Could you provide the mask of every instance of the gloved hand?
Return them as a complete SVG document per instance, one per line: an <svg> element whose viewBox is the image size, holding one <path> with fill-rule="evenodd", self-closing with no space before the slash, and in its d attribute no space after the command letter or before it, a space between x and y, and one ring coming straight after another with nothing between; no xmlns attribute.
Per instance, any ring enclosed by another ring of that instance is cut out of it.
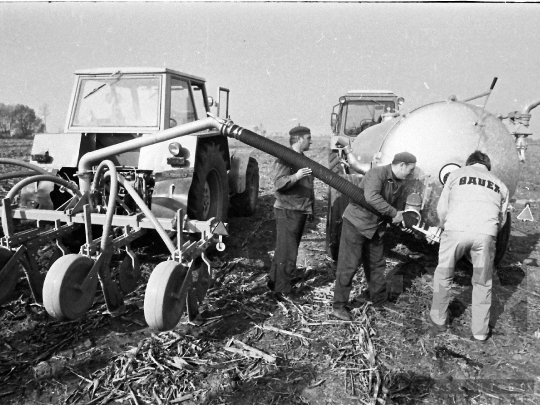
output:
<svg viewBox="0 0 540 405"><path fill-rule="evenodd" d="M408 229L412 228L413 225L418 225L420 219L418 215L414 212L410 211L404 211L402 215L403 219L402 223L405 228Z"/></svg>

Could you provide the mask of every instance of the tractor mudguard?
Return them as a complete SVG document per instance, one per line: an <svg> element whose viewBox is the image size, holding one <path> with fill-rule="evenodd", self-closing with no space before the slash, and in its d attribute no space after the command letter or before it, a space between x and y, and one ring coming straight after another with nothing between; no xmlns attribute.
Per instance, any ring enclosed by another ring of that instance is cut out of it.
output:
<svg viewBox="0 0 540 405"><path fill-rule="evenodd" d="M229 192L232 194L239 194L245 191L246 187L246 175L249 161L251 154L251 150L235 150L231 157L231 168L228 174Z"/></svg>
<svg viewBox="0 0 540 405"><path fill-rule="evenodd" d="M89 136L84 136L79 133L65 133L61 134L36 134L33 143L31 153L31 163L38 165L46 170L55 169L59 170L66 167L76 168L78 164L80 157L91 150L93 150L91 145L92 141Z"/></svg>
<svg viewBox="0 0 540 405"><path fill-rule="evenodd" d="M187 214L188 195L193 179L193 168L184 168L186 169L172 170L156 174L154 190L152 195L151 210L157 217L164 218L174 218L178 209L183 209Z"/></svg>

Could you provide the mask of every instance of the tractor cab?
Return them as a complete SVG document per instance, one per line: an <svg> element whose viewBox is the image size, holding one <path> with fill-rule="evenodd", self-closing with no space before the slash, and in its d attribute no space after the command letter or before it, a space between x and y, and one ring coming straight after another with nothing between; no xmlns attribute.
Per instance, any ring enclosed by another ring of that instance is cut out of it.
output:
<svg viewBox="0 0 540 405"><path fill-rule="evenodd" d="M393 117L400 105L405 101L402 97L398 98L393 92L386 90L351 90L346 95L339 98L339 103L334 106L331 118L331 124L333 135L336 136L344 135L350 137L355 137L368 127L378 124L384 119Z"/></svg>
<svg viewBox="0 0 540 405"><path fill-rule="evenodd" d="M77 77L66 125L66 132L89 133L129 133L140 134L159 131L205 118L210 107L218 106L217 116L227 118L229 91L220 87L218 94L219 101L216 103L213 98L207 95L204 79L166 68L114 68L112 69L102 69L82 70L75 72Z"/></svg>

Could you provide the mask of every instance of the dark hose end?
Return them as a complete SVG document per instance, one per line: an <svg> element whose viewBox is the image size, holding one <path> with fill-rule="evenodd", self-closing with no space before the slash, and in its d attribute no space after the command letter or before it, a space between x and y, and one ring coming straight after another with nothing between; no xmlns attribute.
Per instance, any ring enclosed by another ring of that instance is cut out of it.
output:
<svg viewBox="0 0 540 405"><path fill-rule="evenodd" d="M491 85L490 90L493 90L498 79L498 77L494 77L493 81Z"/></svg>
<svg viewBox="0 0 540 405"><path fill-rule="evenodd" d="M222 134L232 138L239 139L239 135L240 136L243 129L243 128L231 122L227 122L222 128L221 133L222 131Z"/></svg>

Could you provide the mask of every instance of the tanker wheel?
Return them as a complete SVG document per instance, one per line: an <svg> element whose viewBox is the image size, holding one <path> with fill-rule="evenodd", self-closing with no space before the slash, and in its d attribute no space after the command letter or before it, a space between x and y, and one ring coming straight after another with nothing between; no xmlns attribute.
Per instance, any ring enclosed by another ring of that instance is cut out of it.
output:
<svg viewBox="0 0 540 405"><path fill-rule="evenodd" d="M256 213L258 205L259 181L259 168L258 163L255 159L250 157L246 173L246 188L243 192L233 196L231 199L231 207L233 215L240 217L246 217L254 215Z"/></svg>
<svg viewBox="0 0 540 405"><path fill-rule="evenodd" d="M200 220L206 220L213 217L219 220L225 221L227 217L228 201L228 183L226 165L223 155L217 145L208 144L202 144L196 158L194 174L188 197L188 217Z"/></svg>
<svg viewBox="0 0 540 405"><path fill-rule="evenodd" d="M10 296L15 289L20 273L20 268L18 263L10 269L6 269L4 273L4 268L9 261L13 254L11 250L4 248L0 248L0 305L1 305L8 301Z"/></svg>
<svg viewBox="0 0 540 405"><path fill-rule="evenodd" d="M180 295L181 288L186 278L187 271L185 266L177 262L169 260L158 264L152 272L148 281L145 293L144 302L144 313L146 321L150 328L160 331L165 331L173 329L178 323L185 309L186 303L186 294Z"/></svg>
<svg viewBox="0 0 540 405"><path fill-rule="evenodd" d="M337 191L329 186L328 191L328 196L327 201L328 205L327 209L326 230L326 251L332 260L337 261L338 257L341 232L342 220L339 212L341 207L336 202L336 194L341 194ZM344 207L340 214L342 215Z"/></svg>
<svg viewBox="0 0 540 405"><path fill-rule="evenodd" d="M342 224L342 220L343 214L349 202L349 198L333 188L329 187L328 190L327 204L326 235L326 252L335 262L338 258ZM358 186L361 179L361 177L357 175L342 175L343 178Z"/></svg>
<svg viewBox="0 0 540 405"><path fill-rule="evenodd" d="M342 196L346 201L345 205L341 204L335 205L335 201L340 201L341 193L334 189L328 186L327 201L326 236L325 244L327 253L333 260L337 260L338 256L342 221L341 217L348 201L347 197ZM340 161L338 152L331 150L328 156L328 167L332 172L343 175L344 173L344 168Z"/></svg>
<svg viewBox="0 0 540 405"><path fill-rule="evenodd" d="M501 230L497 235L496 244L496 249L494 261L494 265L498 266L504 257L507 250L511 231L511 214L508 212L506 216L506 220L505 224Z"/></svg>
<svg viewBox="0 0 540 405"><path fill-rule="evenodd" d="M93 303L97 288L98 278L94 278L87 291L82 291L81 286L94 265L94 261L86 256L78 254L68 254L55 261L47 273L43 287L43 303L48 313L55 318L59 320L74 320L83 317Z"/></svg>
<svg viewBox="0 0 540 405"><path fill-rule="evenodd" d="M121 289L124 294L128 294L132 292L136 289L141 274L140 269L140 263L136 255L131 256L127 253L119 267L118 279L119 283Z"/></svg>

